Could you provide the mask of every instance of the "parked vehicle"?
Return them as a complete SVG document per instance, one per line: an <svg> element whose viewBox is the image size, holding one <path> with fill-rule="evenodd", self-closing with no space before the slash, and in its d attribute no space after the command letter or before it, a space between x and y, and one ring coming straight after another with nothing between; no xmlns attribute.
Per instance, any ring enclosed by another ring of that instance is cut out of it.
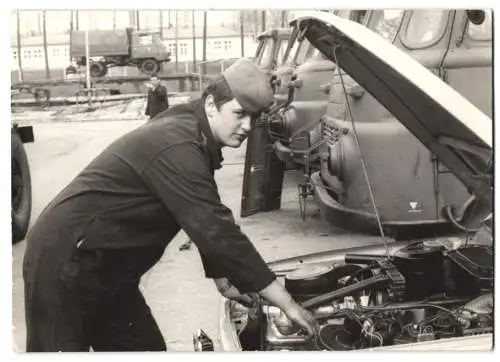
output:
<svg viewBox="0 0 500 362"><path fill-rule="evenodd" d="M341 84L338 71L333 71L325 85L329 92L328 97L317 112L305 111L291 103L284 114L279 114L271 123L281 125L274 146L281 160L292 160L296 167L304 169L308 177L301 190L301 200L311 194L317 199L323 218L336 225L346 228L374 233L380 233L374 208L370 201L370 192L373 192L379 207L378 211L384 230L394 235L421 228L449 230L452 225L458 230L477 229L477 220L471 220L470 216L474 201L457 178L410 133L406 131L382 105L347 75ZM485 113L492 116L492 62L491 11L436 9L409 10L371 10L365 16L365 26L411 56L437 75ZM365 179L364 166L370 176L371 191ZM359 149L352 128L356 127L360 147ZM325 117L319 116L325 107L327 103ZM361 152L366 163L361 162ZM297 76L296 83L302 80Z"/></svg>
<svg viewBox="0 0 500 362"><path fill-rule="evenodd" d="M439 77L416 60L364 26L331 14L316 14L298 18L304 37L345 72L338 75L340 83L347 75L364 89L364 97L370 96L384 107L386 114L412 134L476 199L473 215L481 219L481 225L477 232L456 239L444 238L390 242L382 235L381 244L305 255L269 263L291 295L314 314L320 326L318 337L311 339L294 329L281 311L260 299L253 308L248 309L235 302L223 299L220 320L219 338L222 351L263 350L269 351L324 350L449 350L491 350L493 346L493 284L494 280L492 223L493 189L492 177L493 137L491 118ZM201 332L194 336L195 347L211 351L213 343L207 335Z"/></svg>
<svg viewBox="0 0 500 362"><path fill-rule="evenodd" d="M286 28L271 28L264 32L260 33L257 37L258 44L255 56L253 61L264 71L270 73L276 69L282 63L285 52L288 46L288 42L290 37L290 30Z"/></svg>
<svg viewBox="0 0 500 362"><path fill-rule="evenodd" d="M24 238L28 230L31 215L32 201L31 179L30 168L26 151L24 147L24 143L34 142L33 126L20 126L16 123L13 123L11 129L11 200L12 234L12 243L16 243Z"/></svg>
<svg viewBox="0 0 500 362"><path fill-rule="evenodd" d="M268 117L269 121L256 122L254 129L248 138L244 180L243 184L241 216L245 217L260 211L268 211L280 208L281 200L281 188L284 172L295 167L296 162L300 162L303 168L305 164L304 154L308 152L303 149L305 145L300 141L306 140L303 135L310 123L305 124L298 122L283 124L283 114L279 113L276 117ZM321 84L330 77L335 65L318 52L309 42L300 35L296 27L288 31L290 35L281 61L272 73L272 82L274 86L276 105L282 107L287 101L294 105L289 108L298 113L299 121L313 119L316 124L325 111L328 99L328 94ZM335 10L330 12L358 21L362 21L365 11L358 10ZM295 147L293 152L286 147L290 144L298 144L303 148ZM289 88L294 88L293 97L289 99ZM301 75L298 79L294 71Z"/></svg>
<svg viewBox="0 0 500 362"><path fill-rule="evenodd" d="M170 62L170 53L162 42L161 36L160 32L135 30L132 28L124 28L126 29L103 30L92 30L88 32L89 51L90 63L90 73L92 77L105 76L109 67L120 66L135 66L144 74L151 75L160 71L162 63ZM86 55L85 40L86 38L85 31L75 30L70 33L70 57L75 60L76 64L80 66L87 66Z"/></svg>

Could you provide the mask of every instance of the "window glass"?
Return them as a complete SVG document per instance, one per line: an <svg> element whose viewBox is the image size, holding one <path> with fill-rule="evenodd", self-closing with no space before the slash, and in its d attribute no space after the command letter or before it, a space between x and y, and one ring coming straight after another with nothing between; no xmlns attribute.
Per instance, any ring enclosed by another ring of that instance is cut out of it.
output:
<svg viewBox="0 0 500 362"><path fill-rule="evenodd" d="M409 46L419 47L431 44L440 37L446 21L447 21L447 10L438 9L438 10L427 10L413 10L406 33L406 39L405 39Z"/></svg>
<svg viewBox="0 0 500 362"><path fill-rule="evenodd" d="M283 38L280 42L278 49L277 60L277 65L282 64L286 50L288 46L288 40L284 39Z"/></svg>
<svg viewBox="0 0 500 362"><path fill-rule="evenodd" d="M285 57L284 62L286 62L294 59L296 55L298 49L300 45L300 42L295 39L293 42L291 47L288 53L288 55L289 56Z"/></svg>
<svg viewBox="0 0 500 362"><path fill-rule="evenodd" d="M478 40L492 40L492 14L491 10L486 10L485 13L486 17L483 23L479 25L476 25L469 21L468 22L468 27L467 32L469 36L473 39Z"/></svg>
<svg viewBox="0 0 500 362"><path fill-rule="evenodd" d="M393 41L395 37L400 26L404 10L378 10L373 12L372 17L370 21L370 28L378 34L387 40L391 42Z"/></svg>
<svg viewBox="0 0 500 362"><path fill-rule="evenodd" d="M301 65L302 64L310 57L314 50L314 48L306 38L304 38L297 50L297 52L295 58L294 57L296 66L297 65Z"/></svg>
<svg viewBox="0 0 500 362"><path fill-rule="evenodd" d="M142 45L148 45L153 44L153 40L151 35L141 35L143 36L138 36L138 43Z"/></svg>
<svg viewBox="0 0 500 362"><path fill-rule="evenodd" d="M272 54L273 42L271 38L266 38L265 43L264 42L262 49L261 47L261 52L262 56L260 58L258 62L259 65L269 65L272 59Z"/></svg>

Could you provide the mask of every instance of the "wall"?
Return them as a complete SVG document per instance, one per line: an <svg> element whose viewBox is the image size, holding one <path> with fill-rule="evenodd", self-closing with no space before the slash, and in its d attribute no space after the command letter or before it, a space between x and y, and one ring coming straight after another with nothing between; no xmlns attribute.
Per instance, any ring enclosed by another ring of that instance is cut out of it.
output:
<svg viewBox="0 0 500 362"><path fill-rule="evenodd" d="M241 37L226 37L224 38L211 38L207 39L207 60L226 59L238 58L241 57ZM38 69L45 69L45 62L43 46L21 47L22 59L22 66L23 70ZM58 68L66 68L69 64L69 46L65 45L49 45L48 50L49 66L51 69ZM193 60L193 54L192 39L179 39L179 54L178 59L179 63ZM255 53L257 45L253 38L245 38L244 42L245 57L252 57ZM196 55L197 61L203 60L203 39L196 38ZM11 70L18 70L17 47L11 47ZM172 53L172 63L175 63L175 40L164 40L164 43ZM179 71L184 72L180 64Z"/></svg>

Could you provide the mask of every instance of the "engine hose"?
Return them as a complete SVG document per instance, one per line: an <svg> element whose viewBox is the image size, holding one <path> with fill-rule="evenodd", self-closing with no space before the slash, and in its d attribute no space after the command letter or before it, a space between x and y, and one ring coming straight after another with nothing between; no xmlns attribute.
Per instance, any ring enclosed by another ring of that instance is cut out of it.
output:
<svg viewBox="0 0 500 362"><path fill-rule="evenodd" d="M486 293L471 301L464 305L463 308L470 311L481 314L490 313L492 312L493 304L493 297L492 293Z"/></svg>
<svg viewBox="0 0 500 362"><path fill-rule="evenodd" d="M302 303L302 307L307 309L331 302L331 301L345 297L353 294L359 291L381 284L386 283L390 281L389 277L385 275L379 275L374 277L363 280L359 282L336 290L307 300Z"/></svg>

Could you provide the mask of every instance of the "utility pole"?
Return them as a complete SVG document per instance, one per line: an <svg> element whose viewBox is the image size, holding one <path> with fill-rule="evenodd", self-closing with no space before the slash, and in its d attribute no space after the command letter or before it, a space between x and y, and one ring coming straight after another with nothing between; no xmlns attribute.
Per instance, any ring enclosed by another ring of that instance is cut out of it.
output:
<svg viewBox="0 0 500 362"><path fill-rule="evenodd" d="M160 37L163 41L163 11L161 10L159 10L159 23Z"/></svg>
<svg viewBox="0 0 500 362"><path fill-rule="evenodd" d="M284 10L283 9L281 16L281 27L284 28L285 26L286 11Z"/></svg>
<svg viewBox="0 0 500 362"><path fill-rule="evenodd" d="M196 35L195 16L195 10L193 10L192 13L192 20L193 38L193 73L197 72L196 71Z"/></svg>
<svg viewBox="0 0 500 362"><path fill-rule="evenodd" d="M45 68L46 78L50 80L50 72L48 56L47 36L46 21L46 10L42 10L42 22L43 40L44 52L45 64Z"/></svg>
<svg viewBox="0 0 500 362"><path fill-rule="evenodd" d="M18 61L19 73L20 81L23 81L23 74L22 63L21 44L21 40L20 19L20 13L19 9L16 10L17 24L17 55Z"/></svg>
<svg viewBox="0 0 500 362"><path fill-rule="evenodd" d="M243 11L240 11L240 28L241 46L241 57L244 57L245 52L244 51L244 32Z"/></svg>
<svg viewBox="0 0 500 362"><path fill-rule="evenodd" d="M136 20L135 11L133 10L129 10L128 13L129 23L129 27L136 29Z"/></svg>
<svg viewBox="0 0 500 362"><path fill-rule="evenodd" d="M42 26L41 13L39 10L37 13L37 18L38 34L36 35L42 35Z"/></svg>
<svg viewBox="0 0 500 362"><path fill-rule="evenodd" d="M175 16L175 23L176 21L175 28L175 64L176 74L178 74L178 56L179 52L178 35L178 12L176 9Z"/></svg>
<svg viewBox="0 0 500 362"><path fill-rule="evenodd" d="M87 24L87 27L85 31L85 45L86 67L86 75L87 95L89 108L92 107L92 98L91 100L92 95L91 88L90 67L91 63L90 64L89 47L89 24Z"/></svg>
<svg viewBox="0 0 500 362"><path fill-rule="evenodd" d="M135 11L136 21L136 29L139 30L140 30L140 17L139 14L140 16L139 12L141 11L137 10Z"/></svg>
<svg viewBox="0 0 500 362"><path fill-rule="evenodd" d="M266 12L264 9L261 13L261 32L264 32L266 29Z"/></svg>
<svg viewBox="0 0 500 362"><path fill-rule="evenodd" d="M116 29L116 10L113 10L113 29Z"/></svg>
<svg viewBox="0 0 500 362"><path fill-rule="evenodd" d="M207 40L207 11L204 11L203 30L203 74L206 74L206 63L207 57L206 59L207 53L207 48L206 50Z"/></svg>
<svg viewBox="0 0 500 362"><path fill-rule="evenodd" d="M76 24L76 30L79 30L79 11L77 10L75 10Z"/></svg>

